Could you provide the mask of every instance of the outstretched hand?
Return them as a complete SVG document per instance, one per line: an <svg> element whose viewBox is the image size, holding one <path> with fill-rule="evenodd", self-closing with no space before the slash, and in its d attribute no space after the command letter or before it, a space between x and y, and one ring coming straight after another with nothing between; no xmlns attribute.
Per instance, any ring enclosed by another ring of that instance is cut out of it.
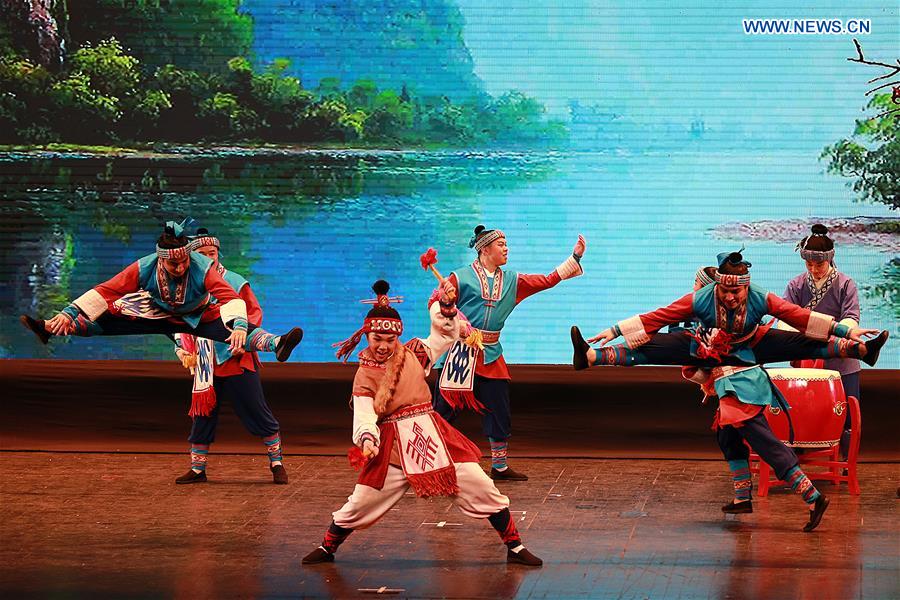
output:
<svg viewBox="0 0 900 600"><path fill-rule="evenodd" d="M245 350L244 349L247 337L247 332L242 329L235 329L226 340L229 344L231 352L233 356L239 356L243 354Z"/></svg>
<svg viewBox="0 0 900 600"><path fill-rule="evenodd" d="M611 329L606 329L595 336L586 340L587 342L592 344L599 342L599 346L603 346L608 343L615 339L617 336L613 333Z"/></svg>
<svg viewBox="0 0 900 600"><path fill-rule="evenodd" d="M862 343L865 342L865 337L874 337L880 333L879 329L874 329L855 327L850 330L849 337L851 340Z"/></svg>
<svg viewBox="0 0 900 600"><path fill-rule="evenodd" d="M586 249L586 241L583 235L579 234L578 239L573 249L573 254L582 257Z"/></svg>
<svg viewBox="0 0 900 600"><path fill-rule="evenodd" d="M75 328L74 324L71 318L64 313L60 312L51 319L45 322L46 329L54 335L61 336L69 335L74 332Z"/></svg>

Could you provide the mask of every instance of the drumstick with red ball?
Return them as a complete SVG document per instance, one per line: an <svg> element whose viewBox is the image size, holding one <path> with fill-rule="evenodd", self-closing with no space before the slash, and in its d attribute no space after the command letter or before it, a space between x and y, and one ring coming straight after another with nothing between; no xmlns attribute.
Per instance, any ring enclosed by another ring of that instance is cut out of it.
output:
<svg viewBox="0 0 900 600"><path fill-rule="evenodd" d="M437 252L434 248L430 248L420 256L420 260L423 270L430 270L438 280L441 285L445 278L438 272L434 265L438 263L437 256ZM456 297L455 292L451 291L448 295L448 298L452 301Z"/></svg>

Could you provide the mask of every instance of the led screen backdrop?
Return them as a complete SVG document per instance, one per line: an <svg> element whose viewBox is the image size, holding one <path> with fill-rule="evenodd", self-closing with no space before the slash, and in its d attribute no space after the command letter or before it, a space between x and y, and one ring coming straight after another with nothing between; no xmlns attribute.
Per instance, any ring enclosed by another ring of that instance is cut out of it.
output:
<svg viewBox="0 0 900 600"><path fill-rule="evenodd" d="M793 247L815 221L827 224L838 244L836 265L859 283L863 325L899 331L900 285L897 121L900 79L889 67L898 60L898 6L889 2L754 3L752 10L707 3L514 0L489 4L478 0L169 0L0 0L0 306L0 356L16 358L107 359L172 358L166 338L74 338L41 346L15 320L23 311L50 317L70 300L152 250L162 221L190 216L222 238L222 263L249 279L264 308L264 326L277 332L299 323L307 334L293 361L333 361L331 345L359 328L372 281L384 277L405 300L400 309L410 335L426 333L425 302L435 282L419 265L419 254L435 246L442 272L464 267L475 258L467 243L478 223L507 232L512 271L548 273L568 256L579 232L588 239L584 276L524 301L508 322L502 338L510 363L565 363L571 358L567 330L573 322L592 333L628 316L661 306L690 291L694 272L722 251L745 248L755 282L777 293L805 267ZM900 369L900 345L890 343L878 366Z"/></svg>

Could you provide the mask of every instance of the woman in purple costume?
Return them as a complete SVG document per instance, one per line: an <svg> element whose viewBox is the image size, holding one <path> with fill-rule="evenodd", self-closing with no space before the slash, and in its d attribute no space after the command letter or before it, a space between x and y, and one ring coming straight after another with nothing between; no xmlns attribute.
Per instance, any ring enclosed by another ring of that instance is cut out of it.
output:
<svg viewBox="0 0 900 600"><path fill-rule="evenodd" d="M837 321L851 327L859 326L860 310L857 287L853 279L837 269L834 263L834 242L827 236L828 230L824 225L817 224L812 226L810 235L802 239L796 247L805 263L807 271L790 280L783 295L784 299L805 308L831 316ZM847 396L860 397L860 361L854 358L833 358L824 360L824 368L838 371L841 375L843 387ZM849 449L851 421L848 409L840 445L841 455L846 458Z"/></svg>

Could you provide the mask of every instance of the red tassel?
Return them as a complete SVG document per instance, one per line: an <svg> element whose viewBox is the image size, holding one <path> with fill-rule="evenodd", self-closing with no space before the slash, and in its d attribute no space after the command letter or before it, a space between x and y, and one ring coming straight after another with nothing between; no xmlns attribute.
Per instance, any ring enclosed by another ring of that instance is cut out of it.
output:
<svg viewBox="0 0 900 600"><path fill-rule="evenodd" d="M729 354L732 349L731 344L733 336L721 330L713 337L709 341L702 339L704 338L690 331L688 335L698 342L697 357L701 359L709 358L715 360L719 360L724 356Z"/></svg>
<svg viewBox="0 0 900 600"><path fill-rule="evenodd" d="M456 476L455 467L451 465L437 470L422 474L409 475L408 480L415 491L417 496L423 498L427 498L431 496L451 496L459 494L459 488Z"/></svg>
<svg viewBox="0 0 900 600"><path fill-rule="evenodd" d="M454 410L470 409L477 413L481 414L485 412L486 408L483 404L479 402L475 396L473 391L463 390L455 390L451 391L442 389L440 391L441 395Z"/></svg>
<svg viewBox="0 0 900 600"><path fill-rule="evenodd" d="M357 446L353 446L348 449L347 457L348 455L348 460L352 468L356 471L360 471L366 464L368 460Z"/></svg>
<svg viewBox="0 0 900 600"><path fill-rule="evenodd" d="M216 396L214 387L210 387L205 390L198 392L192 392L191 405L188 415L192 417L196 417L201 416L206 417L210 416L216 405Z"/></svg>

